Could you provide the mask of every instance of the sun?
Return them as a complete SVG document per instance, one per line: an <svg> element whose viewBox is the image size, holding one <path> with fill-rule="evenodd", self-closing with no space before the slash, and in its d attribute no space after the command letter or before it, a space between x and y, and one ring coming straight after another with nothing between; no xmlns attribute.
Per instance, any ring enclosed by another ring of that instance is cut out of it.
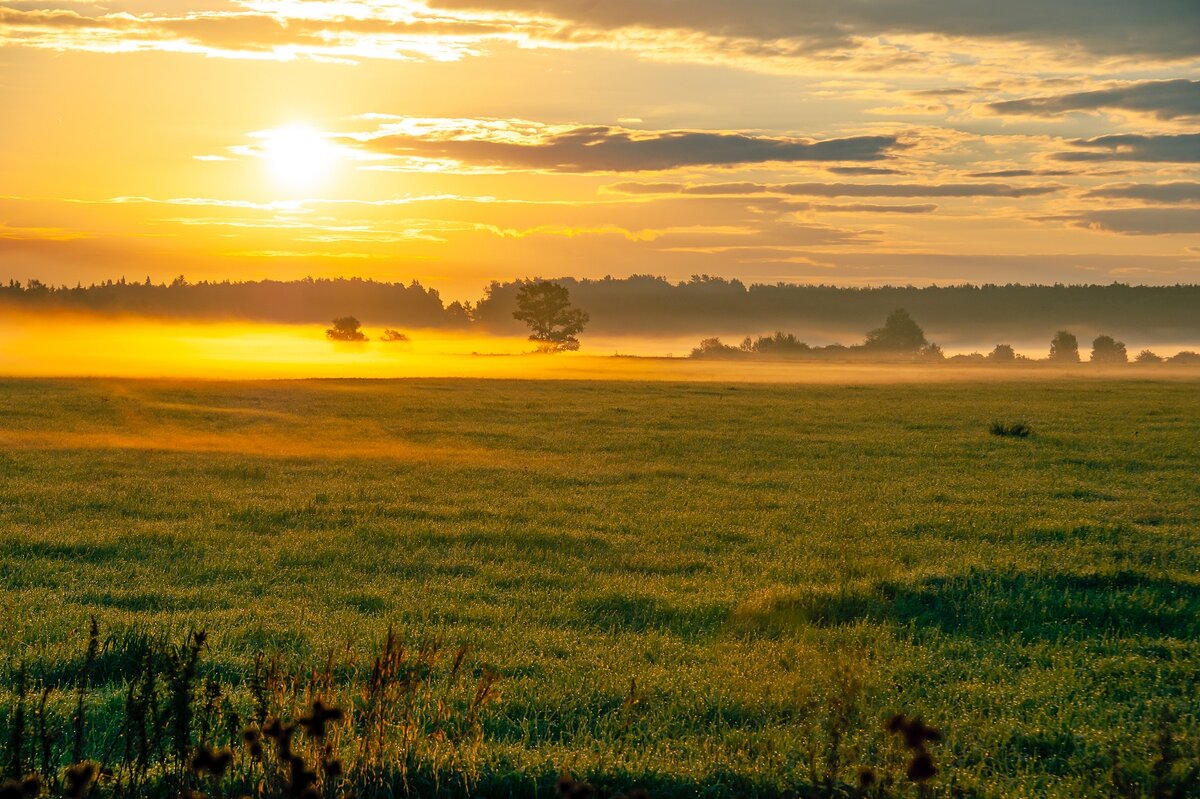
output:
<svg viewBox="0 0 1200 799"><path fill-rule="evenodd" d="M311 188L327 181L339 156L337 148L321 132L305 125L296 124L262 132L260 152L274 180L280 185L294 189Z"/></svg>

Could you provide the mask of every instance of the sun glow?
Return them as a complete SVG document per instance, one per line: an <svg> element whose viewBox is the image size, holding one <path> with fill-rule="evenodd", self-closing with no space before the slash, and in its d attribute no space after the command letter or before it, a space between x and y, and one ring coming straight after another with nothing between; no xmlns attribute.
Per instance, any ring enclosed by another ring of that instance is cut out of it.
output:
<svg viewBox="0 0 1200 799"><path fill-rule="evenodd" d="M328 180L339 157L338 149L319 131L304 125L290 125L285 127L266 131L260 134L262 141L259 152L274 180L281 186L298 189L309 188L322 184Z"/></svg>

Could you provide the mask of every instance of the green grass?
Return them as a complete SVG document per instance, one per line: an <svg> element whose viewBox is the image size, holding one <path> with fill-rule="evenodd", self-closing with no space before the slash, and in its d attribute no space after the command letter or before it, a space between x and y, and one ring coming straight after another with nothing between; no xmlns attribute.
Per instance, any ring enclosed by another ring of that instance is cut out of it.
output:
<svg viewBox="0 0 1200 799"><path fill-rule="evenodd" d="M436 634L499 670L499 698L481 719L480 791L543 796L563 769L617 789L648 784L660 795L775 795L810 784L823 769L839 703L847 706L838 774L851 782L859 765L902 769L903 750L880 726L894 710L918 715L942 728L935 794L957 787L983 797L1103 795L1117 759L1133 793L1146 793L1160 727L1169 719L1185 759L1197 757L1200 719L1200 386L1193 382L1089 381L836 386L418 380L251 383L0 381L0 656L5 659L0 721L12 715L12 672L19 662L49 682L76 669L90 615L108 632L137 627L180 637L190 626L208 628L207 669L234 685L245 679L257 651L279 652L291 663L321 663L331 649L366 662L391 624L412 640ZM96 672L98 710L87 742L93 757L104 748L129 672L115 665ZM1028 439L991 435L993 419L1024 419L1036 433Z"/></svg>

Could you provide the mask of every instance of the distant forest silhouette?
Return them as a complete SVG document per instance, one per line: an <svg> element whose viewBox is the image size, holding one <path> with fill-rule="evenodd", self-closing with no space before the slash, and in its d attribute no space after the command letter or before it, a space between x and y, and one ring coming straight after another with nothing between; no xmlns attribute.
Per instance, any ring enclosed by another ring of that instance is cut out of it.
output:
<svg viewBox="0 0 1200 799"><path fill-rule="evenodd" d="M788 328L819 332L829 339L870 329L895 308L904 308L934 334L962 339L1041 338L1057 329L1071 327L1129 337L1193 340L1200 334L1200 285L1148 286L1125 285L976 285L856 288L823 285L755 284L702 275L680 282L642 274L626 278L554 279L569 290L572 303L590 314L589 334L706 335L725 331L764 332ZM405 284L357 278L207 282L189 282L181 277L170 283L118 280L85 286L51 286L36 280L0 285L0 305L30 310L60 310L190 319L228 319L289 323L324 323L350 314L367 324L414 328L474 329L493 333L520 333L525 327L513 317L519 289L528 281L492 282L477 303L444 302L438 292L415 281Z"/></svg>

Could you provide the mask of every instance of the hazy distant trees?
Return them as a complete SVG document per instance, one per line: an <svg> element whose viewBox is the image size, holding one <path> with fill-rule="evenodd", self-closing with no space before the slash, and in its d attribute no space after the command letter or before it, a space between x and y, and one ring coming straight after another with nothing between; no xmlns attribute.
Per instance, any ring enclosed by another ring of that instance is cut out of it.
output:
<svg viewBox="0 0 1200 799"><path fill-rule="evenodd" d="M587 312L571 306L568 289L552 281L538 280L524 283L517 292L516 298L517 310L512 313L514 318L527 324L532 332L528 339L537 343L542 351L561 351L578 350L580 345L576 336L581 333L589 319Z"/></svg>
<svg viewBox="0 0 1200 799"><path fill-rule="evenodd" d="M1135 361L1138 363L1161 363L1165 360L1163 357L1158 355L1149 349L1144 349L1136 356Z"/></svg>
<svg viewBox="0 0 1200 799"><path fill-rule="evenodd" d="M380 341L387 342L406 342L410 341L409 337L405 334L395 329L388 328L383 331L380 337Z"/></svg>
<svg viewBox="0 0 1200 799"><path fill-rule="evenodd" d="M749 351L744 348L738 348L723 343L719 337L711 337L702 340L698 346L691 351L691 358L734 358L743 356Z"/></svg>
<svg viewBox="0 0 1200 799"><path fill-rule="evenodd" d="M806 343L798 339L794 334L778 331L771 336L761 336L756 339L746 337L739 348L743 351L749 353L767 354L783 356L800 355L811 352L812 348Z"/></svg>
<svg viewBox="0 0 1200 799"><path fill-rule="evenodd" d="M457 326L468 326L474 319L474 308L470 302L453 301L446 307L445 312L448 319Z"/></svg>
<svg viewBox="0 0 1200 799"><path fill-rule="evenodd" d="M326 330L326 335L330 340L348 342L361 342L369 340L361 330L361 324L358 319L352 316L345 316L333 320L331 328Z"/></svg>
<svg viewBox="0 0 1200 799"><path fill-rule="evenodd" d="M1055 335L1051 342L1048 360L1053 362L1064 363L1077 363L1080 359L1078 341L1075 335L1065 330L1060 330Z"/></svg>
<svg viewBox="0 0 1200 799"><path fill-rule="evenodd" d="M940 346L927 340L923 330L904 309L897 309L889 314L882 327L869 332L863 344L847 347L836 343L821 347L813 347L799 339L795 334L778 331L771 336L746 337L738 348L725 344L718 338L705 338L691 353L692 357L703 358L723 357L728 358L743 355L762 355L779 358L860 358L865 357L906 360L914 359L943 360L945 356Z"/></svg>
<svg viewBox="0 0 1200 799"><path fill-rule="evenodd" d="M1103 363L1128 363L1128 356L1125 344L1107 335L1100 335L1094 339L1090 358L1092 362Z"/></svg>

